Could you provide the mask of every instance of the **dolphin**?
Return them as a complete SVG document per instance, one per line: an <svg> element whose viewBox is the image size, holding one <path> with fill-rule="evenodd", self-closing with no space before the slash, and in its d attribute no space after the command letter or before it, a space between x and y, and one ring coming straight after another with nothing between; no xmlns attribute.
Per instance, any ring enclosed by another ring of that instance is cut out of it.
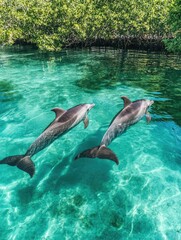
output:
<svg viewBox="0 0 181 240"><path fill-rule="evenodd" d="M58 138L66 133L71 129L77 125L82 121L84 122L84 128L85 128L89 125L88 113L91 108L95 106L95 104L81 104L66 110L64 110L60 108L53 108L52 111L54 111L56 116L55 118L41 134L30 146L24 155L18 155L10 156L5 158L0 161L0 164L7 164L12 166L16 166L20 169L26 172L31 176L32 178L35 172L35 167L33 162L31 159L31 157L48 146Z"/></svg>
<svg viewBox="0 0 181 240"><path fill-rule="evenodd" d="M134 124L140 120L145 114L146 116L147 122L151 122L151 117L148 111L148 109L154 102L155 101L143 99L139 100L137 100L132 102L125 96L120 97L123 99L124 103L124 108L120 111L117 114L113 119L110 124L109 127L104 135L100 144L100 145L90 149L88 149L82 152L75 157L75 160L86 157L87 158L95 158L108 159L113 161L117 164L119 164L119 161L116 155L111 149L107 148L107 147L117 136L121 134L130 126Z"/></svg>

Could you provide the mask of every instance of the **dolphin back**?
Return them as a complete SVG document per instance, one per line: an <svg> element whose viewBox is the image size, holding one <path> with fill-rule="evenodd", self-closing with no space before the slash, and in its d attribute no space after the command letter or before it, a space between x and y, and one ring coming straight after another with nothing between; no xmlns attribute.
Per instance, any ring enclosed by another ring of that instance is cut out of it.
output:
<svg viewBox="0 0 181 240"><path fill-rule="evenodd" d="M0 164L7 164L11 166L16 166L20 169L26 172L31 176L29 177L33 177L33 176L35 172L35 167L33 162L30 158L29 156L20 155L16 155L14 156L10 156L5 158L0 161Z"/></svg>
<svg viewBox="0 0 181 240"><path fill-rule="evenodd" d="M93 148L89 149L86 150L82 152L75 157L75 161L76 160L80 158L93 158L108 159L114 161L118 166L119 162L119 161L117 157L114 152L110 149L103 145L99 146L97 146Z"/></svg>

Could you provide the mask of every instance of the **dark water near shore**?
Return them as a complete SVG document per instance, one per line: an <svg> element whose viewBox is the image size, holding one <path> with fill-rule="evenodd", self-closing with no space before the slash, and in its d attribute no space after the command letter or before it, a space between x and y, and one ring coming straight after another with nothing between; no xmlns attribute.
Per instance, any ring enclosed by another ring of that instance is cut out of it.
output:
<svg viewBox="0 0 181 240"><path fill-rule="evenodd" d="M80 51L69 50L58 54L46 54L30 49L2 49L0 51L0 144L1 148L0 159L10 155L23 154L30 145L53 119L54 115L50 110L55 107L67 109L81 103L93 103L97 104L89 113L89 127L85 130L82 123L41 152L32 157L36 167L36 173L32 179L25 173L16 168L5 165L0 165L0 239L17 240L28 239L96 239L117 240L124 239L181 240L181 101L181 60L178 56L134 51L120 51L95 49ZM112 118L123 106L120 96L127 96L132 100L143 98L151 99L155 101L150 110L152 120L148 125L144 118L111 143L110 147L117 155L120 160L119 167L109 160L91 159L81 159L77 161L73 161L76 154L84 149L98 145Z"/></svg>

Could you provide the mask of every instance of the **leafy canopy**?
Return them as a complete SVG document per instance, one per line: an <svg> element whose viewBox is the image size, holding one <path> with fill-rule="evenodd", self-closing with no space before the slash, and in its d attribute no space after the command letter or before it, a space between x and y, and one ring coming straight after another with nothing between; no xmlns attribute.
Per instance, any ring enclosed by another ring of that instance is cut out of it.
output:
<svg viewBox="0 0 181 240"><path fill-rule="evenodd" d="M16 41L34 44L43 50L54 51L60 51L64 47L79 43L89 44L97 39L102 39L106 40L113 39L118 39L123 36L144 37L166 36L173 33L177 37L178 32L177 22L180 12L179 0L123 0L125 1L115 0L110 1L108 0L0 0L0 44L14 44ZM171 22L167 21L170 15ZM175 22L172 24L173 18ZM176 1L175 6L173 1ZM172 12L170 14L170 8Z"/></svg>

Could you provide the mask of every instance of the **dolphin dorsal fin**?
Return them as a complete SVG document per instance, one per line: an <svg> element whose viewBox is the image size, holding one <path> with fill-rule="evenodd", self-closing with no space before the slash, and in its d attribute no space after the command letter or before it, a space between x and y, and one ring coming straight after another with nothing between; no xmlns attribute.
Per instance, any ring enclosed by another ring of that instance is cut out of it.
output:
<svg viewBox="0 0 181 240"><path fill-rule="evenodd" d="M121 96L122 100L123 98L124 104L124 108L128 106L131 102L126 96Z"/></svg>
<svg viewBox="0 0 181 240"><path fill-rule="evenodd" d="M54 111L56 115L56 119L57 118L63 115L63 114L67 111L60 108L54 108L50 110L53 111Z"/></svg>

